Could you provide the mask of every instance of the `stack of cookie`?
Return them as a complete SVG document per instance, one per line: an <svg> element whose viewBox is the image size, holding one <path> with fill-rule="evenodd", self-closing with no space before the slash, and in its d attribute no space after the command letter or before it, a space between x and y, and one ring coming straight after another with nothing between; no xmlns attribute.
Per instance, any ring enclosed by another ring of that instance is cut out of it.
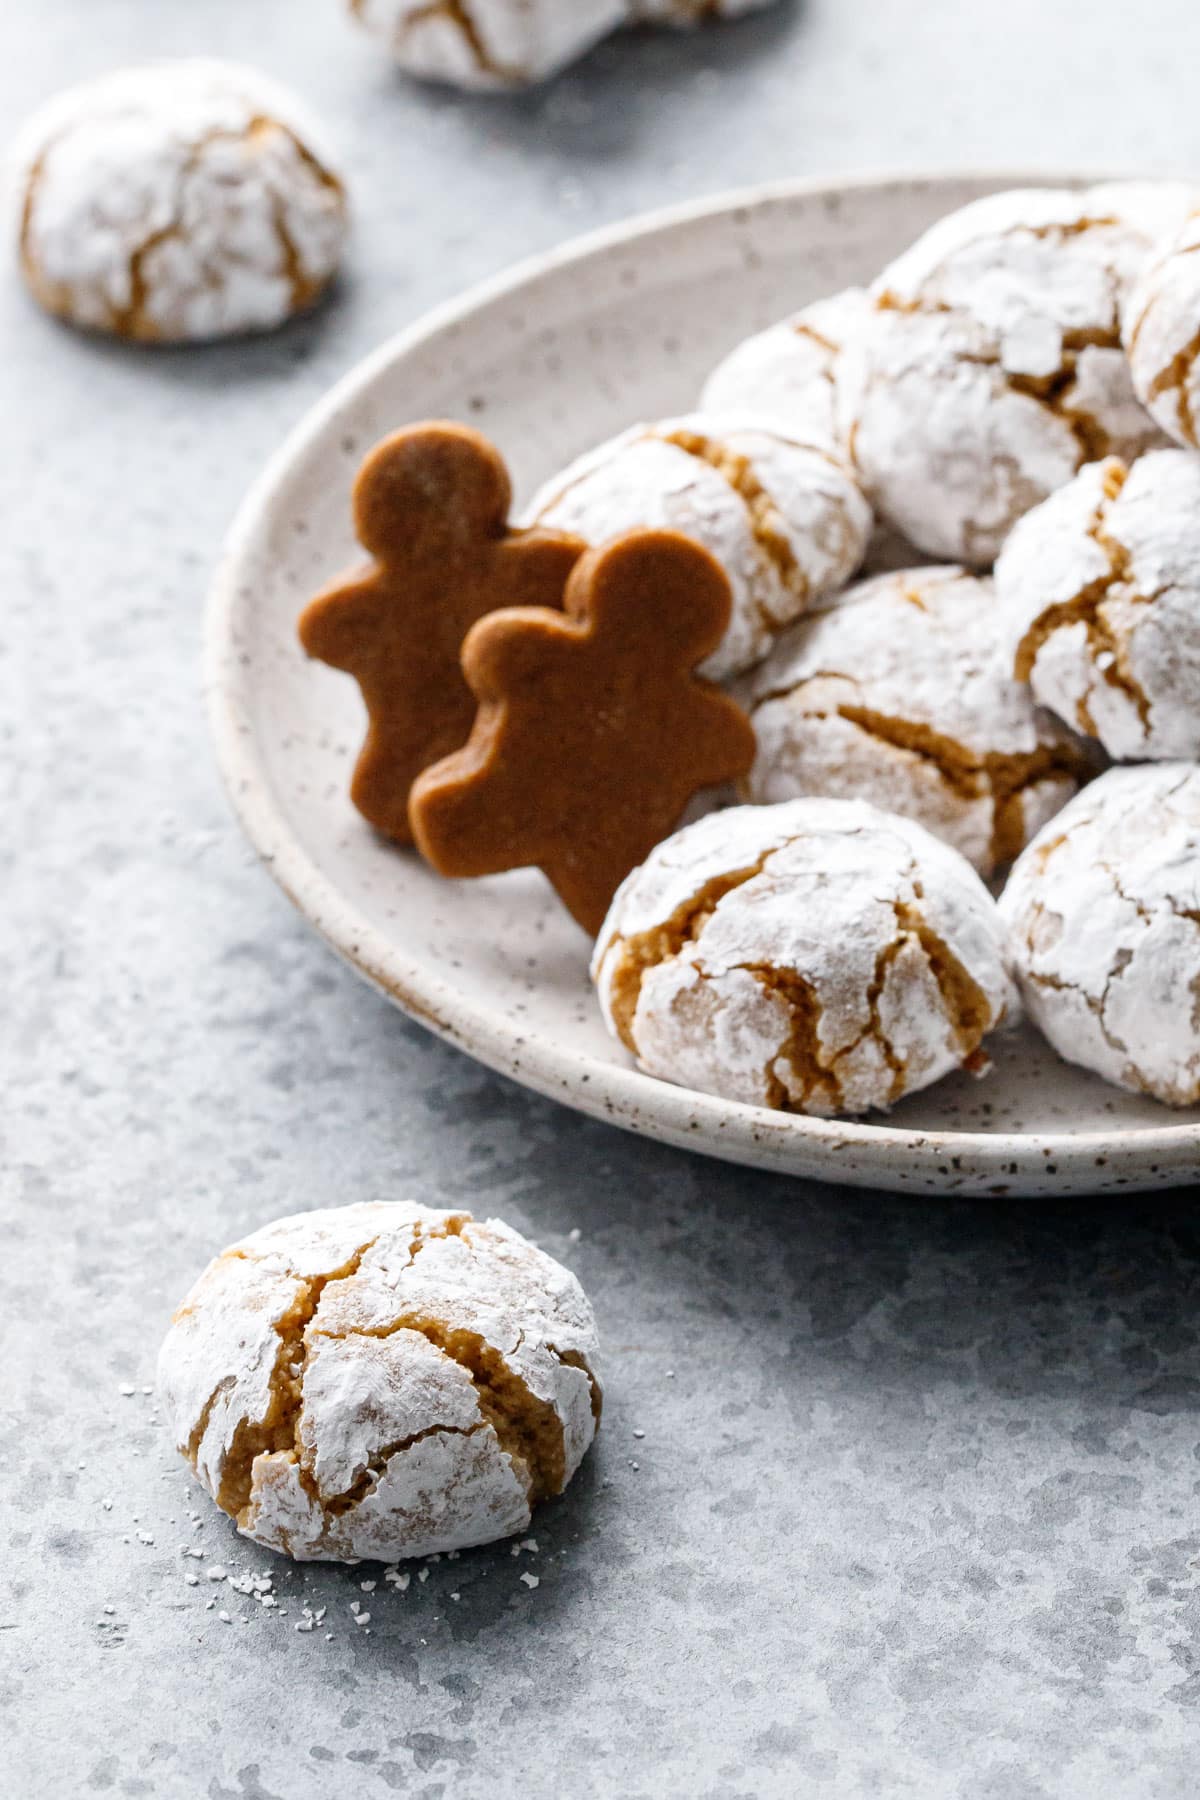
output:
<svg viewBox="0 0 1200 1800"><path fill-rule="evenodd" d="M652 1074L754 1104L828 1115L884 1108L956 1068L985 1069L985 1036L1025 1008L1056 1049L1109 1079L1179 1106L1200 1102L1200 256L1200 195L1170 182L996 194L940 221L864 290L823 300L736 347L705 384L696 413L632 427L549 480L513 529L503 466L475 434L441 426L402 433L375 452L358 485L359 534L375 564L312 604L301 626L308 650L359 676L372 721L352 796L371 822L455 877L537 864L597 942L592 970L610 1029ZM745 803L671 834L688 802L735 781Z"/></svg>

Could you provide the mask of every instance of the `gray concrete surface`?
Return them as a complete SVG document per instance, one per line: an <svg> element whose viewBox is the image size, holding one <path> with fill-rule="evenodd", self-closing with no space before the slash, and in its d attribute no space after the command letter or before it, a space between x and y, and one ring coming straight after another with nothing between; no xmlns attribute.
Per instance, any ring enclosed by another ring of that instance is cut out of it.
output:
<svg viewBox="0 0 1200 1800"><path fill-rule="evenodd" d="M19 1800L97 1794L260 1800L401 1794L418 1800L688 1800L813 1795L1025 1800L1194 1795L1200 1690L1199 1231L1191 1197L1055 1206L912 1202L764 1179L627 1139L533 1099L436 1044L336 966L252 863L217 789L197 687L202 598L222 529L264 456L322 389L392 329L504 262L635 208L770 174L1017 160L1200 169L1200 14L1191 0L1147 6L823 0L698 38L615 41L542 95L477 103L415 89L392 77L329 0L14 0L5 10L0 82L4 128L63 81L147 52L209 51L258 61L310 94L343 146L359 213L348 277L333 307L277 339L194 355L152 355L81 340L35 315L9 274L0 283L0 650L3 1141L1 1790ZM273 1215L310 1205L411 1192L499 1212L573 1264L594 1298L607 1343L608 1416L585 1473L536 1524L537 1554L500 1548L437 1564L405 1593L358 1589L375 1571L275 1569L276 1611L207 1579L188 1542L233 1570L265 1568L190 1489L142 1393L169 1310L212 1250ZM329 1609L313 1633L294 1632L304 1602Z"/></svg>

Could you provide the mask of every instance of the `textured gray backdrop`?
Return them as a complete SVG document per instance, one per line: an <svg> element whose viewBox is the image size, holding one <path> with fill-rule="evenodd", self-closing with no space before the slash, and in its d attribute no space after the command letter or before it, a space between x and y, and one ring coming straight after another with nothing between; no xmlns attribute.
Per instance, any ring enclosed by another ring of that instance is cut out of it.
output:
<svg viewBox="0 0 1200 1800"><path fill-rule="evenodd" d="M1194 1796L1200 1710L1200 1519L1197 1515L1200 1243L1191 1197L1052 1206L898 1200L762 1178L627 1139L532 1098L438 1045L346 974L292 914L242 845L214 777L197 684L203 595L221 533L261 460L324 388L392 330L507 261L638 208L769 175L1013 161L1200 169L1200 13L1192 0L1156 4L823 0L693 39L615 40L547 91L521 101L469 101L406 86L323 0L8 0L0 65L2 129L64 81L149 52L211 52L257 61L310 96L343 149L358 211L348 276L334 306L271 341L194 354L151 354L84 341L36 316L9 275L0 282L0 666L4 1203L0 1665L4 1790L23 1800L97 1793L260 1800L395 1793L430 1800L909 1795L925 1800ZM405 1593L358 1588L380 1570L274 1571L273 1609L205 1573L267 1569L191 1491L142 1392L170 1309L210 1252L276 1214L315 1204L412 1193L501 1213L572 1264L593 1296L605 1335L608 1405L602 1438L568 1497L537 1520L537 1552L500 1549L437 1564ZM303 1604L328 1610L315 1630L296 1633Z"/></svg>

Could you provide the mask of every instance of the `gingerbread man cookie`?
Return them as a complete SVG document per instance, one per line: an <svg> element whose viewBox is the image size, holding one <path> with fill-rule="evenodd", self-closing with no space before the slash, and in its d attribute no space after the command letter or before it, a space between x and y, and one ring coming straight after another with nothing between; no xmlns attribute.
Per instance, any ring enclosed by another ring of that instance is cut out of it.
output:
<svg viewBox="0 0 1200 1800"><path fill-rule="evenodd" d="M693 671L722 639L731 609L730 584L711 554L674 531L635 531L589 553L576 565L566 589L565 617L523 607L496 614L474 626L463 647L463 671L481 706L467 746L423 773L412 790L411 817L418 849L442 875L467 878L525 866L540 866L575 919L594 934L620 882L677 823L688 800L698 791L747 774L754 757L754 735L740 707Z"/></svg>
<svg viewBox="0 0 1200 1800"><path fill-rule="evenodd" d="M460 650L469 628L485 614L503 606L560 607L567 576L585 546L577 539L549 529L508 530L511 485L500 454L479 433L457 424L433 423L403 429L385 440L369 454L356 480L353 502L356 536L375 561L312 600L299 621L299 637L308 654L353 675L360 684L370 726L353 775L350 798L369 823L399 843L412 843L408 806L410 789L420 771L466 742L476 705L459 666Z"/></svg>

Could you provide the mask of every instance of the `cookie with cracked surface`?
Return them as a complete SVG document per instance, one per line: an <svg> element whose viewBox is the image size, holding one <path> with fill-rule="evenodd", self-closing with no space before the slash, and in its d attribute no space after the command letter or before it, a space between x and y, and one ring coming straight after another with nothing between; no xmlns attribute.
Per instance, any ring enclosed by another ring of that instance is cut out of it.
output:
<svg viewBox="0 0 1200 1800"><path fill-rule="evenodd" d="M206 1489L247 1538L299 1560L397 1559L481 1544L526 1528L534 1504L566 1487L592 1440L600 1417L600 1389L592 1370L597 1340L591 1308L574 1275L503 1223L407 1202L373 1202L325 1209L277 1220L223 1253L207 1267L175 1315L159 1356L158 1385L174 1440Z"/></svg>
<svg viewBox="0 0 1200 1800"><path fill-rule="evenodd" d="M117 71L71 89L49 102L27 124L16 147L20 266L29 289L45 309L72 324L134 340L170 343L273 329L320 298L336 271L347 227L347 195L317 144L317 134L292 96L250 68L204 60L147 64Z"/></svg>
<svg viewBox="0 0 1200 1800"><path fill-rule="evenodd" d="M412 842L408 795L419 772L466 742L475 714L475 700L459 664L466 631L483 615L506 605L560 608L568 575L584 548L582 542L551 530L509 530L510 482L501 456L480 433L452 423L432 423L405 428L386 439L365 458L352 497L357 537L375 561L315 597L300 618L299 637L308 654L356 677L363 695L370 726L351 781L351 800L370 824L399 843Z"/></svg>
<svg viewBox="0 0 1200 1800"><path fill-rule="evenodd" d="M714 20L733 20L766 8L774 0L627 0L627 9L631 21L636 24L662 25L685 30Z"/></svg>
<svg viewBox="0 0 1200 1800"><path fill-rule="evenodd" d="M1115 760L1200 759L1200 459L1180 449L1151 451L1130 468L1115 458L1088 466L1067 486L1022 520L1006 545L995 570L1001 622L1018 678L1029 679L1035 698L1081 732L1097 739Z"/></svg>
<svg viewBox="0 0 1200 1800"><path fill-rule="evenodd" d="M1166 763L1110 770L1071 802L1018 859L999 905L1028 1014L1060 1055L1116 1084L1175 1106L1200 1106L1200 770L1191 764Z"/></svg>
<svg viewBox="0 0 1200 1800"><path fill-rule="evenodd" d="M500 90L516 88L543 81L579 57L627 19L624 0L347 0L351 14L384 43L394 61L410 75L470 90Z"/></svg>
<svg viewBox="0 0 1200 1800"><path fill-rule="evenodd" d="M708 816L660 845L620 889L596 946L591 970L608 1026L649 1074L730 1099L793 1112L832 1116L883 1109L957 1068L984 1069L983 1039L1017 1009L995 903L968 862L917 824L861 801L807 798L767 807L744 807Z"/></svg>
<svg viewBox="0 0 1200 1800"><path fill-rule="evenodd" d="M636 528L664 528L683 533L715 556L729 579L733 600L729 626L717 650L704 662L701 673L716 681L731 677L760 661L780 631L823 595L844 585L862 562L872 527L871 511L843 461L823 447L802 442L754 415L692 415L634 427L584 455L543 486L528 510L529 521L573 532L596 544Z"/></svg>
<svg viewBox="0 0 1200 1800"><path fill-rule="evenodd" d="M857 585L792 628L753 677L751 719L758 742L756 761L744 788L746 799L767 804L811 794L862 799L914 819L958 850L985 876L1008 863L1096 770L1088 749L1052 715L1036 707L1026 684L1015 681L998 621L991 581L949 564L879 576Z"/></svg>
<svg viewBox="0 0 1200 1800"><path fill-rule="evenodd" d="M1200 196L1183 226L1157 247L1130 294L1123 319L1123 337L1137 395L1159 426L1180 445L1200 450Z"/></svg>
<svg viewBox="0 0 1200 1800"><path fill-rule="evenodd" d="M851 288L815 302L737 345L710 374L701 393L700 410L709 413L751 414L774 423L795 438L829 449L844 458L847 452L841 437L836 396L836 373L841 349L867 315L868 303L865 289Z"/></svg>
<svg viewBox="0 0 1200 1800"><path fill-rule="evenodd" d="M529 866L541 868L578 924L595 934L622 879L674 828L693 796L746 774L754 757L754 735L740 706L694 672L724 631L730 610L729 584L713 557L693 542L673 532L632 532L581 558L567 584L564 616L529 608L493 613L473 628L463 647L462 667L480 708L464 749L427 769L413 786L410 811L417 847L439 873L463 879Z"/></svg>
<svg viewBox="0 0 1200 1800"><path fill-rule="evenodd" d="M930 557L989 566L1015 522L1092 460L1111 454L1131 459L1162 437L1137 398L1120 339L1121 307L1165 217L1184 214L1187 190L1177 184L1116 184L1089 190L1024 190L991 195L941 220L881 274L871 290L871 310L839 365L839 408L854 462L876 510Z"/></svg>

